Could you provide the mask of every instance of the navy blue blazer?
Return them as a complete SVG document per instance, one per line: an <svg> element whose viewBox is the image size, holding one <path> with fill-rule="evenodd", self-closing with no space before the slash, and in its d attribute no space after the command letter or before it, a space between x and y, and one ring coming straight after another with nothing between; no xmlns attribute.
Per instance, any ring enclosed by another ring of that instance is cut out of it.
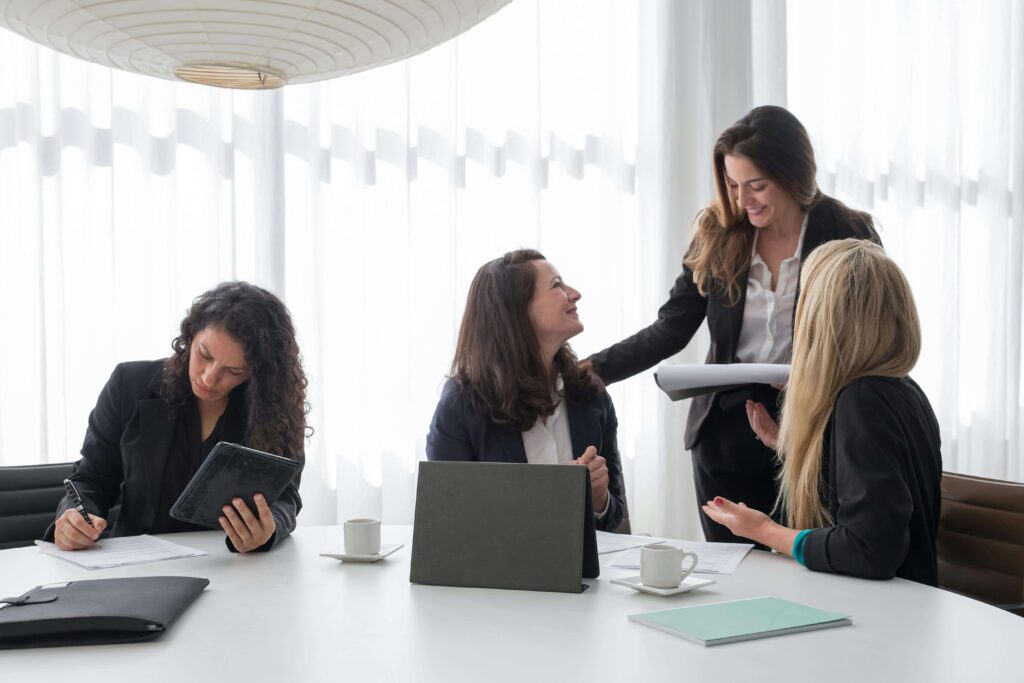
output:
<svg viewBox="0 0 1024 683"><path fill-rule="evenodd" d="M527 463L521 431L514 427L493 422L488 413L450 378L444 388L432 419L426 445L427 458L432 461L458 461ZM615 531L627 516L621 463L616 440L617 420L611 398L605 390L589 401L567 401L566 410L573 450L577 457L589 446L594 446L606 462L609 473L609 502L607 514L595 523L599 530Z"/></svg>

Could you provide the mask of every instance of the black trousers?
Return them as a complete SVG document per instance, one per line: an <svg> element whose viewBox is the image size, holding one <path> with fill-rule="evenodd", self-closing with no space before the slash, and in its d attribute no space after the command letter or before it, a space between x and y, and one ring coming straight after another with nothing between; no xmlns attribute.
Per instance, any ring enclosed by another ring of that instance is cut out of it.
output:
<svg viewBox="0 0 1024 683"><path fill-rule="evenodd" d="M702 427L698 441L692 450L694 477L699 515L706 540L714 542L752 542L735 535L726 527L710 519L699 507L716 496L720 496L770 515L775 502L778 490L775 477L778 470L776 453L756 438L746 415L745 401L749 399L763 403L774 419L778 420L779 392L764 384L720 394Z"/></svg>

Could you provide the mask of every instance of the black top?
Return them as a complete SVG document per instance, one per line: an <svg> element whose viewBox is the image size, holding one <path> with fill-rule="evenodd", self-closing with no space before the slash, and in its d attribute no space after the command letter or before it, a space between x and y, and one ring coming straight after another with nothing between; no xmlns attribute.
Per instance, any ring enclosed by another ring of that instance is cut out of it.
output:
<svg viewBox="0 0 1024 683"><path fill-rule="evenodd" d="M207 439L202 440L200 415L194 397L190 398L187 409L177 418L163 479L161 498L152 534L162 533L209 530L205 527L174 519L168 512L216 444L221 441L236 443L243 441L245 422L244 392L236 389L230 396L225 412L220 416Z"/></svg>
<svg viewBox="0 0 1024 683"><path fill-rule="evenodd" d="M112 537L153 533L163 495L164 477L174 439L175 421L171 419L166 402L162 396L162 374L165 360L120 363L100 393L89 420L80 458L71 475L89 512L106 518L110 509L120 500L121 508L109 533ZM276 526L275 535L259 550L270 550L294 529L301 504L298 476L270 507ZM59 504L56 518L72 505L66 496ZM51 524L43 538L52 542L55 526ZM284 454L303 464L304 453Z"/></svg>
<svg viewBox="0 0 1024 683"><path fill-rule="evenodd" d="M807 568L875 579L904 578L933 586L937 585L936 541L941 501L940 484L942 469L939 426L926 396L911 378L865 377L848 384L838 396L826 434L827 453L823 461L822 479L824 499L836 526L809 531L804 540L804 560Z"/></svg>
<svg viewBox="0 0 1024 683"><path fill-rule="evenodd" d="M657 320L646 328L592 356L590 360L599 376L608 384L628 378L653 366L683 349L707 318L711 343L706 362L710 364L726 364L734 362L743 320L747 282L746 272L739 279L741 298L735 305L730 305L724 293L709 292L708 296L701 295L693 279L692 270L685 266L669 293L669 299L659 310ZM850 220L847 208L829 197L825 197L809 213L801 256L801 265L815 248L828 241L849 238L868 239L880 244L877 233ZM700 430L719 394L705 394L692 399L685 435L685 448L692 450L700 436ZM730 403L737 405L743 402L743 396L737 396ZM795 311L800 292L799 285L793 305Z"/></svg>
<svg viewBox="0 0 1024 683"><path fill-rule="evenodd" d="M463 392L454 380L448 379L432 419L426 445L426 454L430 461L462 461L527 463L522 431L510 425L495 423L482 405L482 401L474 399L469 390ZM599 530L614 532L627 516L621 464L617 444L617 420L611 399L607 392L603 391L590 400L566 400L566 411L574 455L578 457L590 446L594 446L600 456L605 458L609 476L609 500L607 514L595 523Z"/></svg>

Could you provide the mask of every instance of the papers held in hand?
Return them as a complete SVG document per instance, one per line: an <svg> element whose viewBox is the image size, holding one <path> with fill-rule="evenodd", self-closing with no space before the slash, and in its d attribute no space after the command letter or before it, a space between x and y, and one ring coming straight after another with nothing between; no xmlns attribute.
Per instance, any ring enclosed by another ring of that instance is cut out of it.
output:
<svg viewBox="0 0 1024 683"><path fill-rule="evenodd" d="M703 394L729 390L748 384L787 384L791 365L786 364L744 363L735 364L711 364L665 365L659 366L655 373L655 379L659 387L674 401L690 398Z"/></svg>

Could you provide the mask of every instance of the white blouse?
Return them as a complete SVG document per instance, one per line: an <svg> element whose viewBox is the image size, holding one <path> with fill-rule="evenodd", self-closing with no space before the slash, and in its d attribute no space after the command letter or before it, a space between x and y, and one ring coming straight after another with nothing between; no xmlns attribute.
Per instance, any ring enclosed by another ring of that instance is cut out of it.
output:
<svg viewBox="0 0 1024 683"><path fill-rule="evenodd" d="M546 420L538 419L530 430L523 432L522 436L527 462L531 464L571 464L577 456L573 454L573 450L565 401L560 399L553 414L548 416ZM602 511L595 511L597 519L602 519L607 514L610 503L610 494ZM558 377L555 391L562 391L564 387L562 378Z"/></svg>
<svg viewBox="0 0 1024 683"><path fill-rule="evenodd" d="M751 266L749 271L743 320L736 355L738 361L746 363L790 363L792 347L792 327L797 288L800 276L801 254L809 216L805 215L796 249L794 255L782 261L775 291L771 289L771 272L757 251L757 235L753 245Z"/></svg>

